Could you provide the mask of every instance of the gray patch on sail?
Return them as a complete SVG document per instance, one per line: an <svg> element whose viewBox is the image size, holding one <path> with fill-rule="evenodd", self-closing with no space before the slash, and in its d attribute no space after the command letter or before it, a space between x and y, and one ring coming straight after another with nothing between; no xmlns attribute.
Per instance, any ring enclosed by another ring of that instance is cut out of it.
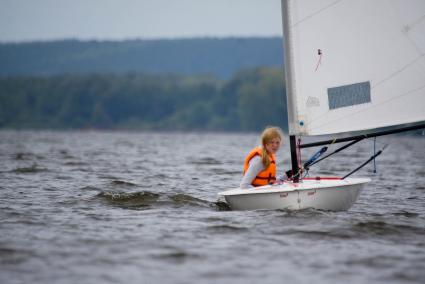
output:
<svg viewBox="0 0 425 284"><path fill-rule="evenodd" d="M320 106L320 102L318 98L317 97L313 97L309 96L307 100L306 105L308 107L316 107Z"/></svg>
<svg viewBox="0 0 425 284"><path fill-rule="evenodd" d="M335 109L350 106L371 102L370 89L370 81L364 82L348 85L331 88L328 88L328 95L329 109Z"/></svg>

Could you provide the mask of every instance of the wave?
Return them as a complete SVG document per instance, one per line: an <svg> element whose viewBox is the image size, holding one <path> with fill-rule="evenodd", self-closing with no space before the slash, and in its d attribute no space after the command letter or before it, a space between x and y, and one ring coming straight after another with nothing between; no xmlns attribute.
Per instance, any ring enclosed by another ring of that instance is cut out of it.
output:
<svg viewBox="0 0 425 284"><path fill-rule="evenodd" d="M4 247L0 247L0 264L5 265L9 265L7 264L13 265L17 265L26 262L30 256L32 256L31 252L27 250L19 249Z"/></svg>
<svg viewBox="0 0 425 284"><path fill-rule="evenodd" d="M156 200L159 196L159 194L155 194L150 192L136 192L132 193L112 192L102 192L97 195L113 201L145 201Z"/></svg>
<svg viewBox="0 0 425 284"><path fill-rule="evenodd" d="M203 257L198 254L190 253L186 251L179 249L176 249L172 250L160 253L153 254L152 257L158 259L179 263L186 261L188 259L196 259L201 258Z"/></svg>
<svg viewBox="0 0 425 284"><path fill-rule="evenodd" d="M101 199L115 206L116 206L128 209L141 209L145 210L154 207L154 208L163 207L194 207L210 209L217 211L225 211L230 210L227 204L220 202L213 202L194 197L190 195L180 193L176 194L171 194L155 193L148 191L125 192L109 191L102 191L95 196L95 199ZM90 190L98 188L86 187Z"/></svg>
<svg viewBox="0 0 425 284"><path fill-rule="evenodd" d="M49 170L45 168L40 168L35 162L32 166L26 167L19 167L11 171L11 172L16 173L33 173L46 172Z"/></svg>
<svg viewBox="0 0 425 284"><path fill-rule="evenodd" d="M85 186L81 188L81 190L86 191L101 191L101 188L100 188L93 186Z"/></svg>
<svg viewBox="0 0 425 284"><path fill-rule="evenodd" d="M208 201L197 198L191 196L186 194L174 194L176 195L172 195L168 196L171 201L173 201L174 204L179 205L188 205L203 206L208 205L211 203Z"/></svg>
<svg viewBox="0 0 425 284"><path fill-rule="evenodd" d="M68 161L70 162L65 162L64 165L69 166L88 166L89 164L84 162Z"/></svg>
<svg viewBox="0 0 425 284"><path fill-rule="evenodd" d="M37 155L33 153L27 152L18 152L14 154L13 157L14 160L27 160L40 159L44 159L44 157Z"/></svg>
<svg viewBox="0 0 425 284"><path fill-rule="evenodd" d="M232 225L210 225L212 226L208 226L207 229L208 230L214 233L231 233L247 231L249 229L245 227L243 227Z"/></svg>
<svg viewBox="0 0 425 284"><path fill-rule="evenodd" d="M210 157L204 157L206 158L201 158L194 160L192 160L188 161L192 164L199 165L218 165L222 164L222 162L216 159Z"/></svg>
<svg viewBox="0 0 425 284"><path fill-rule="evenodd" d="M137 186L137 184L125 181L119 180L114 180L109 183L113 186L124 186L128 187L128 186L132 187Z"/></svg>
<svg viewBox="0 0 425 284"><path fill-rule="evenodd" d="M376 268L383 269L393 267L395 263L396 264L401 262L405 259L404 258L403 256L393 256L385 254L381 255L379 255L364 257L350 259L345 261L346 265L352 266L356 265L363 266L370 268Z"/></svg>
<svg viewBox="0 0 425 284"><path fill-rule="evenodd" d="M101 192L96 196L100 198L117 206L130 209L131 208L139 208L148 207L155 203L161 195L145 191L129 193L119 192L112 192Z"/></svg>
<svg viewBox="0 0 425 284"><path fill-rule="evenodd" d="M410 218L411 217L418 217L419 215L418 213L410 212L403 210L400 211L395 213L391 214L397 216L402 216Z"/></svg>
<svg viewBox="0 0 425 284"><path fill-rule="evenodd" d="M291 226L280 229L276 234L283 235L296 235L303 238L318 240L316 239L339 239L343 240L352 239L366 239L377 238L382 239L387 238L391 240L399 241L402 239L406 239L419 240L423 234L423 227L394 223L385 222L380 220L368 220L366 221L358 221L351 224L346 224L345 222L338 224L336 223L310 229L301 227L301 228Z"/></svg>
<svg viewBox="0 0 425 284"><path fill-rule="evenodd" d="M209 169L215 174L222 175L242 175L242 172L238 170L239 171L232 170L228 170L221 168L211 168L213 169Z"/></svg>
<svg viewBox="0 0 425 284"><path fill-rule="evenodd" d="M232 210L229 204L223 201L218 201L214 202L214 205L218 211L230 211Z"/></svg>
<svg viewBox="0 0 425 284"><path fill-rule="evenodd" d="M371 220L373 221L365 221L357 222L351 226L352 228L357 235L363 235L367 237L376 236L400 236L404 235L406 236L423 235L423 228L402 224L397 224L389 223L382 221L377 221Z"/></svg>

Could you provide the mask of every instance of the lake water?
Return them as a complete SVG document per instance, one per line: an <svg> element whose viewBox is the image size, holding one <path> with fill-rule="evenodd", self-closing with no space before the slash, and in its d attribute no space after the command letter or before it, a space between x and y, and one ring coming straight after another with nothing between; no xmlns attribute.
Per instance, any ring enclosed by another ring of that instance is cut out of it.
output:
<svg viewBox="0 0 425 284"><path fill-rule="evenodd" d="M329 212L310 210L294 212L279 210L231 211L218 200L217 192L238 186L244 157L258 141L258 134L92 132L0 131L0 283L312 283L425 283L425 137L383 137L378 140L377 148L390 144L377 160L377 174L372 173L373 163L354 175L372 177L372 182L367 185L352 208L345 212ZM366 160L373 154L373 141L366 141L314 166L310 175L344 175ZM279 170L289 169L288 142L279 151ZM310 149L302 156L306 157L315 151Z"/></svg>

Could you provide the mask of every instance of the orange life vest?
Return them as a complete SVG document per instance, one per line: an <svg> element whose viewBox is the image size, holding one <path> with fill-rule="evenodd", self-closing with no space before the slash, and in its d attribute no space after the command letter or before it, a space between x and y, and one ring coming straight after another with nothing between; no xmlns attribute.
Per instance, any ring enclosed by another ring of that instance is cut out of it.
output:
<svg viewBox="0 0 425 284"><path fill-rule="evenodd" d="M269 155L270 161L270 165L265 169L257 174L257 175L251 184L254 186L261 186L270 184L276 181L276 168L275 157L274 153ZM262 157L262 150L260 147L256 147L251 151L245 159L243 171L244 175L248 169L250 160L258 155L258 156Z"/></svg>

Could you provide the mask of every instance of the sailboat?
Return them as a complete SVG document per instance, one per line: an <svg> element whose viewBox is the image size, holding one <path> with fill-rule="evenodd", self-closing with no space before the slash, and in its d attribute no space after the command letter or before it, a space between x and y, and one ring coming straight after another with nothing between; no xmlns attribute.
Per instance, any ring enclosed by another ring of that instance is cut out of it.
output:
<svg viewBox="0 0 425 284"><path fill-rule="evenodd" d="M369 159L343 177L325 177L303 178L303 172L314 164L365 139L401 132L425 128L425 1L421 0L313 0L281 0L283 25L286 90L288 112L288 123L292 168L289 179L281 183L246 189L238 188L220 192L232 209L239 210L268 209L281 209L298 210L308 208L333 211L348 210L356 201L363 187L369 182L371 178L352 178L353 174L381 154L383 149L374 153ZM299 162L299 151L304 148L315 147L344 142L348 142L333 152L324 156L327 148L323 147L303 165ZM320 138L321 134L342 137L305 144L301 144L301 138L307 137Z"/></svg>

